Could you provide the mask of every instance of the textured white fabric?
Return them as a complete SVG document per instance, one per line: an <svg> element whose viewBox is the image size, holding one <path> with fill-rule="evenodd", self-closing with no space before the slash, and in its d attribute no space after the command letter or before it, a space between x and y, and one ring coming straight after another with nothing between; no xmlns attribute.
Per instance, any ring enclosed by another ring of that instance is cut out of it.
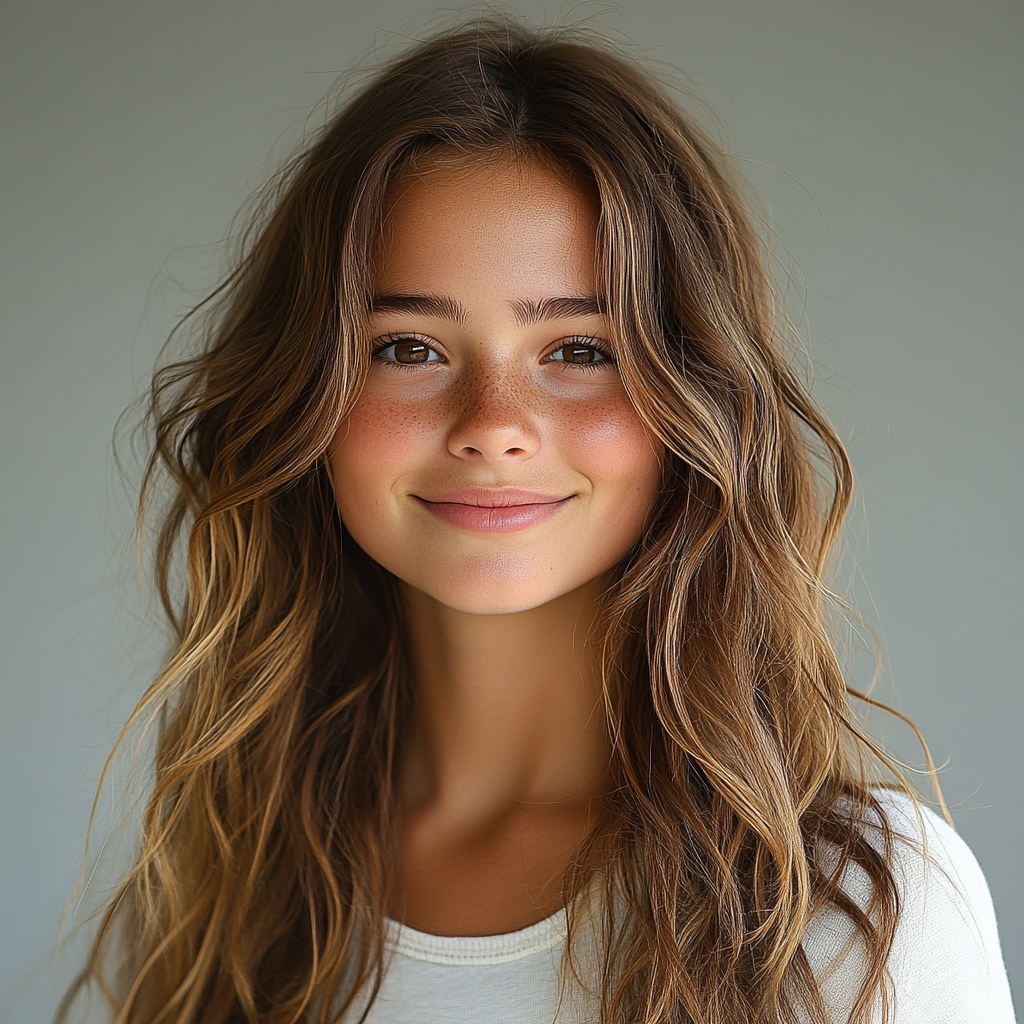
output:
<svg viewBox="0 0 1024 1024"><path fill-rule="evenodd" d="M987 885L977 861L962 839L942 820L926 809L920 819L906 796L879 791L893 827L902 837L894 853L894 867L904 907L889 964L895 1008L893 1024L1015 1024L1009 988L1000 952L995 916ZM390 921L388 927L389 964L379 994L366 1019L369 1024L568 1024L595 1020L595 1006L581 991L570 991L559 1005L559 974L566 936L563 912L519 932L486 937L442 937L425 934ZM845 1023L860 983L861 953L849 921L836 910L819 913L806 932L804 948L826 996L834 1024ZM863 906L871 888L859 868L845 876L842 887ZM359 1006L345 1020L359 1020Z"/></svg>

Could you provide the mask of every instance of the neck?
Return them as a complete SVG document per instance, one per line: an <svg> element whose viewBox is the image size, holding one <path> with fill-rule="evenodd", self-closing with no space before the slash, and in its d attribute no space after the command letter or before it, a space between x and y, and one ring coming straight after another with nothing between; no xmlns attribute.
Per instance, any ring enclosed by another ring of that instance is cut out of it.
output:
<svg viewBox="0 0 1024 1024"><path fill-rule="evenodd" d="M414 697L413 721L404 747L399 779L399 798L408 807L431 805L468 819L493 816L518 804L587 801L608 792L609 747L595 662L586 639L594 620L603 581L597 581L538 608L513 614L477 615L456 611L407 586L403 590L408 626Z"/></svg>

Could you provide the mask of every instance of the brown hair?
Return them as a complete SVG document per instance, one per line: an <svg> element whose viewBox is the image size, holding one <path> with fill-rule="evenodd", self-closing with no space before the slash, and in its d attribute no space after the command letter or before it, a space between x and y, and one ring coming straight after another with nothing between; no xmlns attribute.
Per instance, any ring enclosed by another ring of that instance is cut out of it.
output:
<svg viewBox="0 0 1024 1024"><path fill-rule="evenodd" d="M135 712L135 721L161 713L154 782L134 864L106 906L86 967L60 1013L83 987L100 986L120 1023L326 1022L381 980L392 768L410 697L400 604L394 580L346 537L326 474L324 455L367 370L370 261L389 184L418 157L441 150L471 159L509 152L553 161L599 199L599 262L625 385L640 415L666 451L660 502L607 597L598 641L617 789L611 801L612 829L588 839L564 882L571 929L579 929L577 894L596 877L602 879L605 929L596 987L603 1021L720 1024L830 1019L800 943L811 914L828 905L846 913L865 951L863 985L850 1019L861 1022L881 992L900 902L887 854L893 836L862 768L874 750L857 726L829 633L825 566L852 491L847 454L786 361L761 248L721 154L648 74L609 46L572 31L533 31L505 21L484 21L428 40L389 65L351 100L274 182L238 266L201 309L207 329L200 353L157 372L150 396L156 446L145 477L140 516L150 508L160 478L173 490L157 536L156 576L175 638L173 654ZM871 879L871 903L859 907L838 884L853 863ZM188 582L179 598L172 582L184 540ZM884 841L865 838L869 819Z"/></svg>

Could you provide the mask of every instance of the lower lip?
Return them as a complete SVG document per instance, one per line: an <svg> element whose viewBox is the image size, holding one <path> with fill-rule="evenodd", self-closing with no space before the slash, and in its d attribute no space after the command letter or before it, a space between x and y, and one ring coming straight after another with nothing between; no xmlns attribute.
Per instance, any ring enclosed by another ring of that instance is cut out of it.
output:
<svg viewBox="0 0 1024 1024"><path fill-rule="evenodd" d="M449 524L460 528L489 533L500 533L513 532L525 529L550 519L571 500L572 496L555 502L535 503L493 507L446 502L431 502L417 497L417 502L434 516Z"/></svg>

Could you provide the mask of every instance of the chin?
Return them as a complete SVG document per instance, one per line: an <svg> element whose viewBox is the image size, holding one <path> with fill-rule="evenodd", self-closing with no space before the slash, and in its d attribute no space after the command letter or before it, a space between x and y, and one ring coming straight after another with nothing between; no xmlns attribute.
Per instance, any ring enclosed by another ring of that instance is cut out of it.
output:
<svg viewBox="0 0 1024 1024"><path fill-rule="evenodd" d="M517 559L482 559L475 564L471 558L456 567L445 567L431 573L418 573L404 578L406 582L439 603L459 612L478 615L494 615L513 614L537 608L569 593L587 581L561 577L553 580L550 566L525 565Z"/></svg>
<svg viewBox="0 0 1024 1024"><path fill-rule="evenodd" d="M485 616L508 615L524 612L541 606L562 595L558 593L531 594L514 593L496 594L492 591L482 590L478 592L454 591L450 593L424 591L433 599L453 610L464 614Z"/></svg>

